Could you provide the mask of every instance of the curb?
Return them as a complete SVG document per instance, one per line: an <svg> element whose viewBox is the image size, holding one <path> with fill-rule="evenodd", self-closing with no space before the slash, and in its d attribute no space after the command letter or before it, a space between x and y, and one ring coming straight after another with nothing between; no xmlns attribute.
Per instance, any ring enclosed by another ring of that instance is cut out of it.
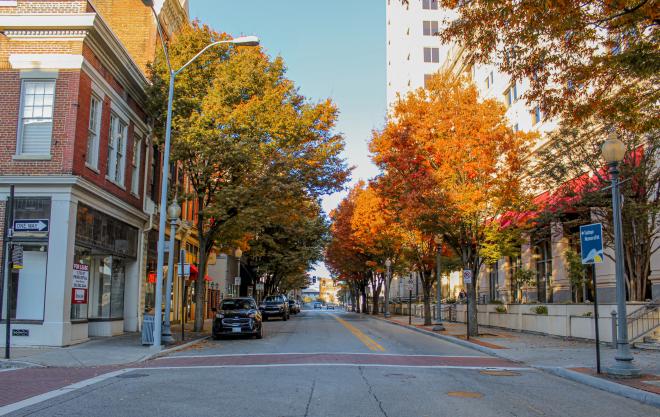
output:
<svg viewBox="0 0 660 417"><path fill-rule="evenodd" d="M210 336L204 336L199 338L198 338L186 343L169 348L150 353L146 355L140 359L131 363L141 363L159 357L164 356L177 351L184 349L200 342L206 340L210 338Z"/></svg>
<svg viewBox="0 0 660 417"><path fill-rule="evenodd" d="M627 386L599 378L573 371L565 368L557 367L545 367L537 366L535 368L557 376L578 382L592 387L628 398L659 408L660 408L660 395Z"/></svg>
<svg viewBox="0 0 660 417"><path fill-rule="evenodd" d="M579 373L565 368L559 367L536 366L527 364L530 367L560 377L618 395L638 401L645 404L660 408L660 395L620 384L592 376ZM427 330L375 316L368 316L370 318L402 327L465 347L470 348L495 357L508 360L515 363L525 363L512 359L500 354L495 350L460 339L449 336L438 334Z"/></svg>

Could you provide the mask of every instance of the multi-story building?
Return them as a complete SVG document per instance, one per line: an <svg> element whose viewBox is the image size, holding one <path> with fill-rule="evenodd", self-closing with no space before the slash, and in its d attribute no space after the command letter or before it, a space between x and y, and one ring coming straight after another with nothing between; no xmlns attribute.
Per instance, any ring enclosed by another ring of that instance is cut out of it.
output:
<svg viewBox="0 0 660 417"><path fill-rule="evenodd" d="M406 2L386 0L387 34L387 99L389 108L395 102L398 94L404 95L425 85L425 80L440 69L448 69L457 74L463 74L471 78L483 98L494 98L503 102L507 108L506 113L513 130L537 131L542 135L535 148L542 147L546 142L545 134L558 127L555 120L547 120L538 105L529 105L521 98L528 87L528 80L514 81L506 74L499 72L496 65L470 65L468 57L461 46L443 44L438 36L433 36L442 26L443 19L451 18L451 11L443 10L436 0L410 0ZM577 235L575 230L565 230L560 222L550 225L551 232L537 235L530 233L528 242L521 247L521 256L516 258L505 258L483 269L478 279L478 289L481 300L502 300L508 302L520 301L522 292L514 286L511 277L516 268L528 268L535 272L535 282L525 289L525 298L540 302L567 302L578 299L579 290L570 285L565 254L568 248L579 248L579 243L569 237ZM604 262L595 266L598 279L598 299L606 303L615 301L615 280L614 263L610 257L605 257ZM660 252L656 252L651 264L651 278L654 298L660 297L660 272ZM538 200L544 200L553 190L539 190Z"/></svg>
<svg viewBox="0 0 660 417"><path fill-rule="evenodd" d="M0 0L0 215L5 216L10 184L15 186L15 220L42 220L46 227L32 234L17 233L12 241L23 248L23 268L12 272L4 271L3 308L11 300L12 344L62 346L82 342L93 336L107 336L138 329L145 305L151 264L155 263L155 231L161 161L145 109L146 64L153 59L158 43L155 18L147 2L136 0ZM188 21L187 2L182 0L155 1L166 36L170 36Z"/></svg>

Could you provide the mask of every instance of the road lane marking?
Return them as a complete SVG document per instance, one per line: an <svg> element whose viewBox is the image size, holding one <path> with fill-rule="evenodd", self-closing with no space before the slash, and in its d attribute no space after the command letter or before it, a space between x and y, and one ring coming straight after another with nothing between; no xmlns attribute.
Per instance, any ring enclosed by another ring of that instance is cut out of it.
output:
<svg viewBox="0 0 660 417"><path fill-rule="evenodd" d="M10 404L0 407L0 416L15 412L22 409L51 399L86 387L123 374L136 370L133 368L126 368L123 369L103 374L74 383L64 387L41 394Z"/></svg>
<svg viewBox="0 0 660 417"><path fill-rule="evenodd" d="M445 365L424 365L402 364L366 364L344 363L324 363L306 363L284 364L259 364L237 365L196 365L166 366L160 366L137 368L142 371L151 370L165 370L188 369L210 369L233 368L258 368L281 367L320 367L329 366L358 367L407 368L423 369L476 370L521 371L534 371L534 368L524 367L504 367L482 366L467 366Z"/></svg>
<svg viewBox="0 0 660 417"><path fill-rule="evenodd" d="M370 350L375 351L379 351L384 352L385 350L384 348L372 339L357 328L348 322L344 320L336 315L332 315L333 319L334 318L345 327L357 338L365 344Z"/></svg>

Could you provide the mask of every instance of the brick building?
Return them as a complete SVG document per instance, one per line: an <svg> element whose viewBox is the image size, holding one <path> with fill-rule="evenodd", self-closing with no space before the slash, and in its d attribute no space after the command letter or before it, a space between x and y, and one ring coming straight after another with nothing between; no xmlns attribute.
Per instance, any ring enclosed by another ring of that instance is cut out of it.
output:
<svg viewBox="0 0 660 417"><path fill-rule="evenodd" d="M10 183L16 186L15 219L48 220L48 231L14 237L23 248L24 268L10 275L12 284L11 292L3 291L3 315L8 296L12 298L12 329L20 330L12 339L13 345L42 345L61 346L85 341L91 336L104 336L138 330L148 286L148 264L155 261L154 226L157 222L160 158L145 109L146 66L159 46L155 19L147 2L140 0L0 0L0 212L4 213ZM187 0L162 0L154 2L168 37L188 22Z"/></svg>

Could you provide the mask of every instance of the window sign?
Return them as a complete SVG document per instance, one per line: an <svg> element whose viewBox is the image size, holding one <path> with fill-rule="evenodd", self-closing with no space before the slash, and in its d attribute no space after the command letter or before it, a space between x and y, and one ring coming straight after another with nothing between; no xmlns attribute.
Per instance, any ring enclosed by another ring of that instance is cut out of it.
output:
<svg viewBox="0 0 660 417"><path fill-rule="evenodd" d="M87 289L89 282L89 265L81 264L73 264L73 275L72 288L78 288Z"/></svg>

